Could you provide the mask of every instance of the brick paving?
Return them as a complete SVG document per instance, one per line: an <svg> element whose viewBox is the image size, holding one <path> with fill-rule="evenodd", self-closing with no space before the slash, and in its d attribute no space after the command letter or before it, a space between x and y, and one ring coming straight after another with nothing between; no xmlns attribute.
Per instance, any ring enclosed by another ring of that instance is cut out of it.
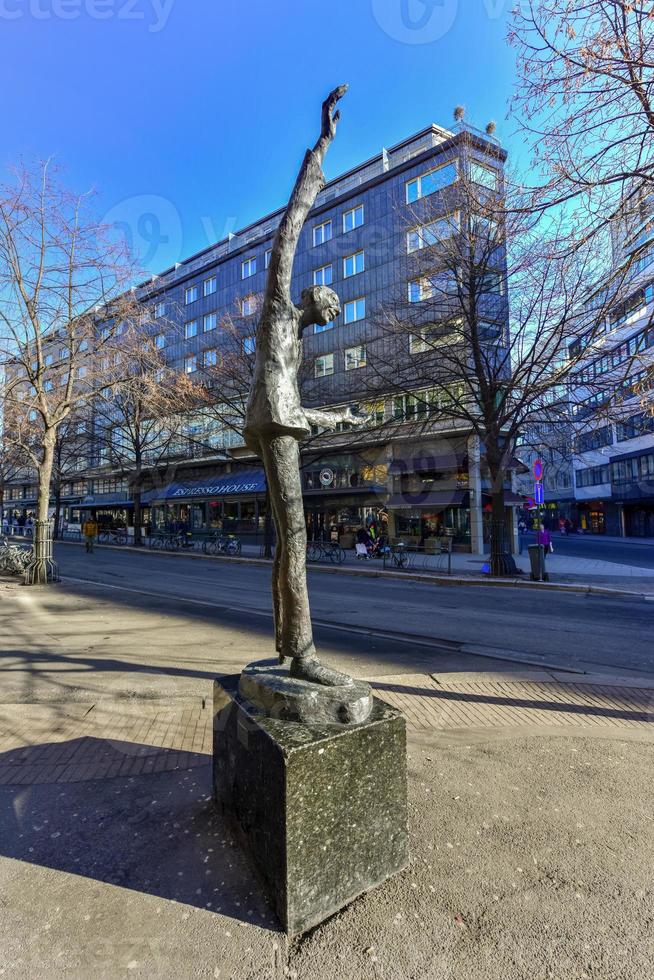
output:
<svg viewBox="0 0 654 980"><path fill-rule="evenodd" d="M211 753L212 723L211 707L199 701L191 703L107 702L94 705L75 704L70 706L46 704L0 705L0 784L66 783L142 775L206 765ZM389 676L372 682L376 695L405 712L409 731L460 731L518 729L526 730L580 728L599 734L618 734L629 730L654 735L654 690L592 684L470 679L452 681L421 674Z"/></svg>
<svg viewBox="0 0 654 980"><path fill-rule="evenodd" d="M462 730L515 728L532 729L575 727L610 733L632 730L654 735L654 690L597 684L467 679L457 682L421 674L386 677L373 683L377 695L404 712L410 730Z"/></svg>

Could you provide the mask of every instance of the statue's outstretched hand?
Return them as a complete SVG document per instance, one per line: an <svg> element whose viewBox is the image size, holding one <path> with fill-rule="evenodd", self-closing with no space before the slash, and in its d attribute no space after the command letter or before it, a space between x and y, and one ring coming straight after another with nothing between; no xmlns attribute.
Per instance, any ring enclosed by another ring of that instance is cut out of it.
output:
<svg viewBox="0 0 654 980"><path fill-rule="evenodd" d="M335 110L338 103L348 90L349 85L345 84L333 90L324 102L322 108L322 137L331 140L334 138L336 131L336 126L340 118L340 112Z"/></svg>
<svg viewBox="0 0 654 980"><path fill-rule="evenodd" d="M351 407L347 407L344 411L342 420L343 422L356 428L362 428L370 424L372 420L372 415L360 415L354 413Z"/></svg>

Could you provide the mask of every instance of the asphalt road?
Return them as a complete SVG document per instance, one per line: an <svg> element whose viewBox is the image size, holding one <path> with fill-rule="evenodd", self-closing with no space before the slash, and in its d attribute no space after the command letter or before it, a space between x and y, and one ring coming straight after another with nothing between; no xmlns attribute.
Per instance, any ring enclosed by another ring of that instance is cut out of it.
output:
<svg viewBox="0 0 654 980"><path fill-rule="evenodd" d="M555 552L564 556L606 561L616 563L633 565L638 567L654 569L654 544L646 540L626 539L608 540L598 535L579 535L563 536L557 532L553 532ZM536 540L533 533L528 535L529 543Z"/></svg>
<svg viewBox="0 0 654 980"><path fill-rule="evenodd" d="M654 602L639 597L629 598L526 590L485 586L450 586L358 576L338 571L310 574L311 599L317 642L351 644L359 651L369 640L382 655L385 648L390 660L420 663L421 669L444 654L479 655L580 671L654 675ZM78 546L61 544L56 549L65 588L84 589L90 581L119 601L160 605L163 598L170 607L195 612L216 622L268 630L271 616L270 567L223 559L215 560L98 548L91 556Z"/></svg>

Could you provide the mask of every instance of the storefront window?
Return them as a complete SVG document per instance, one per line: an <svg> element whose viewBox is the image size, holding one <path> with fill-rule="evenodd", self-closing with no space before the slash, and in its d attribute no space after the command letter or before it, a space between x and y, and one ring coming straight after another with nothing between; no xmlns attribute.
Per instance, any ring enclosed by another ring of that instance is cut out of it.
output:
<svg viewBox="0 0 654 980"><path fill-rule="evenodd" d="M208 524L210 528L219 530L222 529L223 518L222 509L222 501L210 501L208 505Z"/></svg>
<svg viewBox="0 0 654 980"><path fill-rule="evenodd" d="M192 504L190 507L190 526L192 530L206 530L206 504Z"/></svg>
<svg viewBox="0 0 654 980"><path fill-rule="evenodd" d="M256 531L256 505L254 501L248 501L241 504L240 525L240 531Z"/></svg>

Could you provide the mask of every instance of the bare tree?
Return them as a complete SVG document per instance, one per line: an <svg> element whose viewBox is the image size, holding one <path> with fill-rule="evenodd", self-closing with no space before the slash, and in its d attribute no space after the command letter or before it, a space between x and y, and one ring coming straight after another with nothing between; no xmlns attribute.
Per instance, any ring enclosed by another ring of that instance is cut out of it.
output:
<svg viewBox="0 0 654 980"><path fill-rule="evenodd" d="M173 322L158 320L155 334L148 326L149 314L142 308L130 319L123 319L120 332L107 341L101 363L101 380L93 404L95 445L103 464L113 472L129 478L133 502L134 546L142 545L142 494L144 474L158 466L173 453L184 432L186 413L198 405L197 390L185 373L170 367L158 339L166 329L168 342L174 341L173 332L177 329Z"/></svg>
<svg viewBox="0 0 654 980"><path fill-rule="evenodd" d="M541 208L568 202L586 237L602 228L623 209L625 195L630 203L631 217L636 217L654 182L654 22L650 3L616 0L522 0L513 10L508 36L517 50L518 84L511 111L532 144L535 165L540 169L544 184L534 204Z"/></svg>
<svg viewBox="0 0 654 980"><path fill-rule="evenodd" d="M409 421L417 431L434 432L457 428L473 433L484 450L492 504L491 575L502 575L514 569L505 544L505 483L519 436L546 428L569 428L572 391L579 385L575 373L586 354L570 355L573 341L594 328L582 304L595 260L590 248L568 251L556 221L525 209L520 189L513 187L470 135L459 152L457 179L446 199L429 195L415 202L403 224L407 247L406 282L379 318L380 339L369 344L367 355L374 377L374 391L394 393L394 413L387 425L401 433ZM604 380L598 376L587 389L597 391Z"/></svg>
<svg viewBox="0 0 654 980"><path fill-rule="evenodd" d="M87 404L93 395L95 368L101 349L135 302L132 294L125 290L134 271L121 246L115 243L92 214L90 196L74 194L65 188L48 162L33 170L16 170L13 181L0 189L0 354L5 365L4 412L6 438L25 453L38 476L37 519L35 529L35 555L40 554L40 536L46 533L52 473L58 430L78 407ZM36 557L28 580L42 583L57 575L55 564ZM111 326L101 335L98 330L99 313L105 318L109 310Z"/></svg>

